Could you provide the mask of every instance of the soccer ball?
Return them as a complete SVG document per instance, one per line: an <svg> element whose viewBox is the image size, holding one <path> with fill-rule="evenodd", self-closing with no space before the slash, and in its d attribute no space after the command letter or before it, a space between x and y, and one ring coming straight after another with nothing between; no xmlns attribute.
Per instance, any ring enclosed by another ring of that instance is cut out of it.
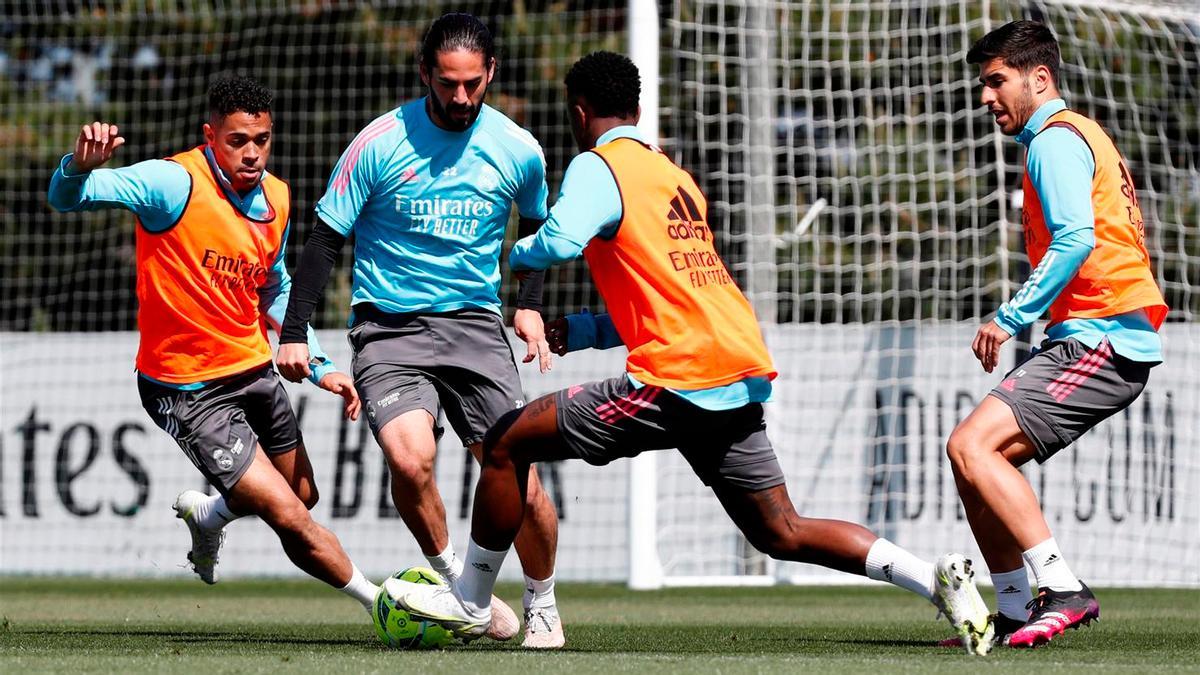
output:
<svg viewBox="0 0 1200 675"><path fill-rule="evenodd" d="M427 649L444 647L454 641L453 634L440 626L431 622L415 620L402 608L397 606L381 585L373 603L371 613L375 629L382 642L392 648L405 649ZM424 567L411 567L394 574L393 578L415 583L437 585L446 583L443 577L434 570Z"/></svg>

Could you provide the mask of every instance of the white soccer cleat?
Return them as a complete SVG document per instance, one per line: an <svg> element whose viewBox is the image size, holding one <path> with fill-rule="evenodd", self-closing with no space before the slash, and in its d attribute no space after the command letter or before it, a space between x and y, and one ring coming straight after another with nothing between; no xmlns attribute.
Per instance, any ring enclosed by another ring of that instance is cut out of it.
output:
<svg viewBox="0 0 1200 675"><path fill-rule="evenodd" d="M439 585L417 584L390 577L383 584L384 589L394 602L408 612L412 618L433 622L440 625L467 642L487 635L491 620L490 609L482 615L475 615L462 604L449 585Z"/></svg>
<svg viewBox="0 0 1200 675"><path fill-rule="evenodd" d="M559 649L565 645L565 638L560 617L556 608L531 608L526 610L525 615L526 632L522 647L530 649Z"/></svg>
<svg viewBox="0 0 1200 675"><path fill-rule="evenodd" d="M509 605L497 597L493 595L491 599L491 620L484 637L499 641L511 640L519 631L520 625L516 615Z"/></svg>
<svg viewBox="0 0 1200 675"><path fill-rule="evenodd" d="M210 498L197 490L188 490L179 494L173 506L177 517L183 520L190 532L192 543L191 550L187 553L187 558L193 569L203 582L211 585L217 583L218 577L216 568L219 561L219 553L225 539L224 528L215 530L202 527L195 519L195 507L200 502Z"/></svg>
<svg viewBox="0 0 1200 675"><path fill-rule="evenodd" d="M992 647L994 630L986 604L975 586L970 561L960 554L947 554L938 559L935 565L935 586L932 602L949 621L967 652L973 655L986 655Z"/></svg>

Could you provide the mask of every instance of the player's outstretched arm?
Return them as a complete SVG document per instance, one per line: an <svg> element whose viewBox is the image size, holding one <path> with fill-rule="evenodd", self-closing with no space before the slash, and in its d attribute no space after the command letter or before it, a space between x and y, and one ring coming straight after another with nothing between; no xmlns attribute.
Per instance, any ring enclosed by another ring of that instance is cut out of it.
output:
<svg viewBox="0 0 1200 675"><path fill-rule="evenodd" d="M145 161L117 169L99 168L113 158L116 151L125 141L116 125L99 122L94 122L82 127L72 153L65 156L52 177L48 192L48 203L60 212L121 208L134 212L145 229L154 232L166 230L177 222L187 204L191 189L191 178L187 171L177 163L159 159Z"/></svg>

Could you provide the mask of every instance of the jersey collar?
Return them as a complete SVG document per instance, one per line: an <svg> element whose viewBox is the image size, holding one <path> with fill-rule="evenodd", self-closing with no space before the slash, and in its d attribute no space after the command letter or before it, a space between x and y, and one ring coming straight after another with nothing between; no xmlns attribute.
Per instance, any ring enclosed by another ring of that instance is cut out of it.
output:
<svg viewBox="0 0 1200 675"><path fill-rule="evenodd" d="M204 153L212 173L225 196L235 207L239 212L253 220L266 223L274 218L274 210L266 198L261 182L243 197L234 189L228 177L218 164L210 146L205 145Z"/></svg>
<svg viewBox="0 0 1200 675"><path fill-rule="evenodd" d="M1035 112L1020 133L1016 136L1016 140L1027 147L1042 128L1050 116L1067 108L1065 101L1061 98L1054 98L1042 104Z"/></svg>
<svg viewBox="0 0 1200 675"><path fill-rule="evenodd" d="M646 144L647 142L641 132L635 125L622 125L610 129L600 136L596 142L596 147L598 147L615 140L619 138L630 138Z"/></svg>

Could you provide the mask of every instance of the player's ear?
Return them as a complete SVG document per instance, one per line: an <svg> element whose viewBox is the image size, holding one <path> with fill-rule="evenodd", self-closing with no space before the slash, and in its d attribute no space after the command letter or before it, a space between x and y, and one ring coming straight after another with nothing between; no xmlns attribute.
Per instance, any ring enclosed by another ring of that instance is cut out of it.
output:
<svg viewBox="0 0 1200 675"><path fill-rule="evenodd" d="M586 128L588 120L588 111L578 98L576 101L571 104L569 111L572 121L581 129Z"/></svg>
<svg viewBox="0 0 1200 675"><path fill-rule="evenodd" d="M490 59L487 71L487 84L490 85L494 77L497 66L497 61L494 57Z"/></svg>
<svg viewBox="0 0 1200 675"><path fill-rule="evenodd" d="M1032 79L1034 93L1041 94L1047 91L1053 84L1053 80L1049 68L1044 65L1037 65L1034 70Z"/></svg>
<svg viewBox="0 0 1200 675"><path fill-rule="evenodd" d="M640 122L640 118L642 113L642 109L639 103L636 109L635 115L633 117L633 124L636 126Z"/></svg>
<svg viewBox="0 0 1200 675"><path fill-rule="evenodd" d="M420 80L426 87L430 87L430 74L426 63L422 59L418 68Z"/></svg>
<svg viewBox="0 0 1200 675"><path fill-rule="evenodd" d="M207 122L203 125L203 132L206 143L210 145L214 145L216 138L216 133L211 123Z"/></svg>

